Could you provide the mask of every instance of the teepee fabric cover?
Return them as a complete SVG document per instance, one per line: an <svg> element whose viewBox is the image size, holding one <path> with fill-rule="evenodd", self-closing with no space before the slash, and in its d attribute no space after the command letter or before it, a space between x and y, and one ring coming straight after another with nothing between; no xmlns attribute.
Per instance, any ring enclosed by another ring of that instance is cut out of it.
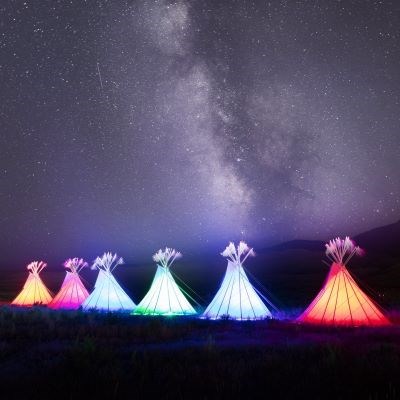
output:
<svg viewBox="0 0 400 400"><path fill-rule="evenodd" d="M29 273L28 277L21 292L18 295L12 302L11 305L25 306L29 307L35 305L45 305L49 303L52 299L52 295L45 285L41 279L39 275L42 270L48 265L42 261L34 261L27 266Z"/></svg>
<svg viewBox="0 0 400 400"><path fill-rule="evenodd" d="M59 291L49 305L50 308L57 309L67 309L74 310L78 309L89 295L79 276L80 270L88 265L83 259L73 258L65 261L64 266L67 270L63 283Z"/></svg>
<svg viewBox="0 0 400 400"><path fill-rule="evenodd" d="M181 253L167 247L164 252L160 249L153 257L153 260L158 263L156 272L151 287L141 302L137 306L134 312L135 314L154 315L191 315L196 314L195 310L186 298L172 276L170 268L174 261L182 256Z"/></svg>
<svg viewBox="0 0 400 400"><path fill-rule="evenodd" d="M299 322L326 325L353 326L377 326L390 325L389 321L370 298L362 291L348 271L345 266L352 257L356 254L362 255L362 250L354 244L347 236L344 240L338 238L329 242L326 246L326 254L332 263L330 269L328 276L322 289L314 300L310 305L298 319Z"/></svg>
<svg viewBox="0 0 400 400"><path fill-rule="evenodd" d="M99 273L95 285L93 292L87 298L82 305L83 310L88 310L93 309L105 311L132 311L136 306L134 302L133 302L115 279L112 273L116 266L123 264L123 258L118 258L117 254L105 253L101 258L97 257L91 269L98 269Z"/></svg>
<svg viewBox="0 0 400 400"><path fill-rule="evenodd" d="M271 313L263 302L250 282L242 266L247 257L254 254L253 250L248 247L246 243L240 242L237 250L232 242L221 255L229 258L226 272L220 288L212 301L202 315L206 318L215 319L227 317L240 320L250 320L268 318L272 317Z"/></svg>

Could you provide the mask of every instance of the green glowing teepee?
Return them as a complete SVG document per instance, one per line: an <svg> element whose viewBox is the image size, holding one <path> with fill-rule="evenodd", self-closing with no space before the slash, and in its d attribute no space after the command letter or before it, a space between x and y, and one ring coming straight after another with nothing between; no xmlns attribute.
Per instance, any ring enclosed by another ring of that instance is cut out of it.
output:
<svg viewBox="0 0 400 400"><path fill-rule="evenodd" d="M182 256L181 253L166 247L164 251L160 250L153 256L153 260L157 263L157 270L151 286L149 290L143 299L134 310L134 314L149 315L192 315L197 313L182 292L182 289L178 286L171 273L170 268L174 261Z"/></svg>

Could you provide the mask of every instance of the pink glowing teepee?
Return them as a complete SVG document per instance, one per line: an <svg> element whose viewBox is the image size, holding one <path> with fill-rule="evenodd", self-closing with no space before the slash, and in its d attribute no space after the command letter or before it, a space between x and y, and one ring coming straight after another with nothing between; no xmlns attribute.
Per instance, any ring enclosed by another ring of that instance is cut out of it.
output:
<svg viewBox="0 0 400 400"><path fill-rule="evenodd" d="M375 303L364 293L354 280L346 268L348 261L355 255L361 255L363 251L351 241L348 236L344 240L339 238L331 241L326 246L326 255L332 263L327 279L322 289L312 303L298 319L300 322L325 325L358 326L377 326L390 325L389 321L379 309Z"/></svg>
<svg viewBox="0 0 400 400"><path fill-rule="evenodd" d="M65 278L59 291L49 305L50 308L57 309L67 309L74 310L78 309L89 295L79 276L79 272L88 265L83 259L73 258L65 261L64 266L67 269Z"/></svg>
<svg viewBox="0 0 400 400"><path fill-rule="evenodd" d="M24 306L29 307L35 305L45 305L49 303L52 299L52 295L45 285L41 279L39 275L42 270L48 265L42 261L34 261L27 266L29 273L28 277L21 292L18 295L11 304L13 305Z"/></svg>

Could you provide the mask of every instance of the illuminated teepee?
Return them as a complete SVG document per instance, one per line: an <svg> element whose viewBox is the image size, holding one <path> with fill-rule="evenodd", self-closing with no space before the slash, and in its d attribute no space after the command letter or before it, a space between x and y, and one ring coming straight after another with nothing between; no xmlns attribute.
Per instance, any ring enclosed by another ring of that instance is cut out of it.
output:
<svg viewBox="0 0 400 400"><path fill-rule="evenodd" d="M118 258L117 254L104 253L102 257L97 257L91 268L100 270L93 291L87 298L82 305L83 310L95 309L105 311L132 311L136 306L115 279L112 273L117 266L123 264L124 262L122 258Z"/></svg>
<svg viewBox="0 0 400 400"><path fill-rule="evenodd" d="M138 305L133 314L156 315L192 315L197 313L184 295L171 274L170 268L174 261L182 256L181 253L166 247L164 251L160 250L153 256L153 260L157 263L157 270L151 286L149 290L143 299Z"/></svg>
<svg viewBox="0 0 400 400"><path fill-rule="evenodd" d="M21 292L18 295L11 304L21 306L46 305L52 300L52 296L50 292L45 285L41 279L39 275L42 270L48 265L42 261L34 261L27 266L29 273L28 277Z"/></svg>
<svg viewBox="0 0 400 400"><path fill-rule="evenodd" d="M226 272L220 288L212 301L205 311L202 316L206 318L214 319L227 317L240 320L257 319L263 319L272 317L271 313L261 299L253 286L250 282L243 268L243 264L248 256L254 256L253 249L249 248L246 243L241 241L237 248L231 242L221 255L228 258L228 264Z"/></svg>
<svg viewBox="0 0 400 400"><path fill-rule="evenodd" d="M347 236L344 240L338 238L329 242L326 246L326 254L330 261L332 262L328 276L322 289L314 300L310 305L298 319L301 322L325 325L358 326L364 325L375 326L387 325L391 323L382 313L372 300L364 293L356 283L346 268L346 265L355 254L360 255L364 252L349 239Z"/></svg>
<svg viewBox="0 0 400 400"><path fill-rule="evenodd" d="M79 272L88 265L83 259L73 258L65 261L63 265L67 269L65 278L59 291L48 306L54 309L67 309L74 310L78 309L89 295L79 276Z"/></svg>

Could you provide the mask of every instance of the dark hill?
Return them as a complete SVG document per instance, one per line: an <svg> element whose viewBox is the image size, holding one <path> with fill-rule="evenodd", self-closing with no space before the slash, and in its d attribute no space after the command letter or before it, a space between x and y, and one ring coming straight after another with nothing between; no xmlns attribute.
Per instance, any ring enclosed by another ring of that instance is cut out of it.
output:
<svg viewBox="0 0 400 400"><path fill-rule="evenodd" d="M322 251L325 247L324 248L325 243L324 241L310 240L294 240L286 242L268 248L260 251L262 252L269 251L283 251L288 250L301 249L311 251Z"/></svg>
<svg viewBox="0 0 400 400"><path fill-rule="evenodd" d="M381 253L385 253L391 255L400 256L400 219L398 222L385 226L374 229L358 235L353 238L357 244L368 252Z"/></svg>
<svg viewBox="0 0 400 400"><path fill-rule="evenodd" d="M386 253L390 255L400 255L400 220L395 223L370 230L352 237L357 244L368 252L375 253ZM260 254L272 251L283 251L300 249L310 251L315 251L323 253L325 250L325 241L313 240L302 240L298 239L282 243L256 251Z"/></svg>

